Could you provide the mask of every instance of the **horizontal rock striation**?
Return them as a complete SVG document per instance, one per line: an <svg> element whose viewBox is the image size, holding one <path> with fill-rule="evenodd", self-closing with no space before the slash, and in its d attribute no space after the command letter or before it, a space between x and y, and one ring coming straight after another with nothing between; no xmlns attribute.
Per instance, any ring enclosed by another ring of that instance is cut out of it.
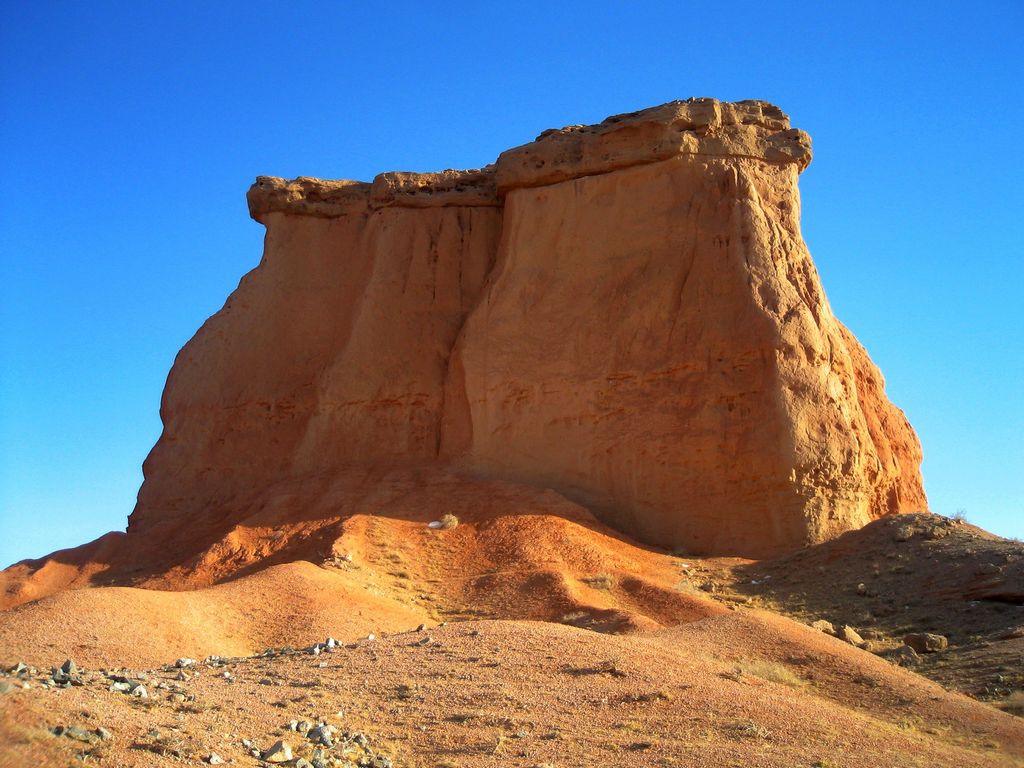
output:
<svg viewBox="0 0 1024 768"><path fill-rule="evenodd" d="M771 104L692 99L544 133L481 170L381 174L372 183L260 177L248 194L251 215L267 227L263 260L179 354L168 379L161 408L165 431L144 465L145 480L127 532L189 547L268 508L300 520L330 479L359 476L364 499L393 467L413 467L546 488L587 507L619 530L656 546L705 553L766 557L835 536L880 516L925 508L918 441L902 413L885 398L882 377L853 336L834 318L799 230L798 174L811 162L810 139Z"/></svg>
<svg viewBox="0 0 1024 768"><path fill-rule="evenodd" d="M709 157L748 157L779 165L794 164L802 171L811 161L811 138L802 131L790 128L788 117L776 107L761 101L725 103L712 99L693 99L686 101L676 101L636 112L613 116L595 126L573 126L545 131L534 142L501 153L497 163L498 186L502 190L545 185L580 177L606 173L622 168L655 162L682 155Z"/></svg>

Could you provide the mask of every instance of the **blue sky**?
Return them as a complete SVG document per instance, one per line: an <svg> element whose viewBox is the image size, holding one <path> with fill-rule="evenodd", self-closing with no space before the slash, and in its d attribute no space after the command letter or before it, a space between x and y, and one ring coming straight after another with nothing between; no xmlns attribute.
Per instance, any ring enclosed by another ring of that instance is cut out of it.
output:
<svg viewBox="0 0 1024 768"><path fill-rule="evenodd" d="M0 526L0 565L77 544L124 525L141 481L141 462L159 434L158 398L175 353L260 258L263 228L248 219L243 193L257 174L369 179L379 171L478 167L543 130L695 95L777 102L814 139L815 160L802 178L803 229L836 314L856 333L885 374L890 397L907 412L925 447L925 483L935 512L956 513L1003 535L1024 536L1024 320L1024 192L1022 166L1024 3L949 3L642 3L392 3L377 11L368 3L253 3L3 3L0 50Z"/></svg>

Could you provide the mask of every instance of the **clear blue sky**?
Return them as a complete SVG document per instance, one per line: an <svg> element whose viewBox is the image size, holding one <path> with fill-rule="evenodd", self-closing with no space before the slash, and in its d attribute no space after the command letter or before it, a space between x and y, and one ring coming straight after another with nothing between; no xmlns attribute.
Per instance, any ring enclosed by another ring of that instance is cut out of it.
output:
<svg viewBox="0 0 1024 768"><path fill-rule="evenodd" d="M969 519L1004 535L1024 536L1024 263L1022 2L676 3L387 3L293 2L197 3L3 2L0 48L0 565L80 543L125 524L141 480L141 462L159 434L159 394L176 352L260 258L263 228L248 219L243 193L257 174L369 179L379 171L477 167L549 127L597 121L605 116L690 96L770 99L814 138L815 160L802 179L804 232L837 316L853 329L887 376L889 397L906 410L925 446L925 483L935 512L965 510Z"/></svg>

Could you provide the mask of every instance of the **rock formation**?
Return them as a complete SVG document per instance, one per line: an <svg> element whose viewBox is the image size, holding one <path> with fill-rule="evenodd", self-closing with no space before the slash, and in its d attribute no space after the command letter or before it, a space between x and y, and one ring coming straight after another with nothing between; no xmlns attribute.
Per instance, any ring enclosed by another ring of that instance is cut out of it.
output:
<svg viewBox="0 0 1024 768"><path fill-rule="evenodd" d="M263 260L177 356L160 407L165 431L145 463L145 481L127 531L170 543L215 534L270 506L300 519L316 506L324 485L349 482L365 500L394 471L439 472L553 490L641 541L673 550L763 557L824 540L881 516L924 508L919 443L903 414L886 399L881 375L852 334L834 318L799 230L798 174L811 162L810 140L779 109L764 102L691 99L610 118L599 124L545 131L534 142L509 150L484 170L381 174L372 183L260 177L248 194L251 215L267 228Z"/></svg>

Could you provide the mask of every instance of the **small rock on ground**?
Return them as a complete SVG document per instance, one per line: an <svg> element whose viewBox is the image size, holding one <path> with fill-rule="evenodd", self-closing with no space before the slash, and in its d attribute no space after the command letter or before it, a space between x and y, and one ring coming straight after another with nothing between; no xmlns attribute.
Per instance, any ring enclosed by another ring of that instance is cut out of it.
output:
<svg viewBox="0 0 1024 768"><path fill-rule="evenodd" d="M887 657L896 664L903 667L912 667L917 666L920 662L920 658L916 651L908 645L903 645L887 654Z"/></svg>
<svg viewBox="0 0 1024 768"><path fill-rule="evenodd" d="M262 760L271 763L282 763L292 761L293 755L290 745L283 741L279 740L269 749L262 753Z"/></svg>

